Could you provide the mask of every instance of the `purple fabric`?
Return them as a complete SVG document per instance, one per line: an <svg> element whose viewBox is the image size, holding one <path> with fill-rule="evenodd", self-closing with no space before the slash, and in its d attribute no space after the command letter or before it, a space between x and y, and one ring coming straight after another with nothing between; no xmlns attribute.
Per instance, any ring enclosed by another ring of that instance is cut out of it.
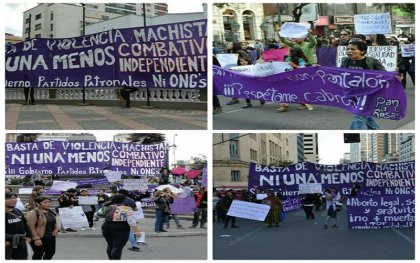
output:
<svg viewBox="0 0 420 263"><path fill-rule="evenodd" d="M305 103L337 107L344 109L356 115L369 116L386 119L399 120L405 116L407 101L406 95L401 83L395 77L395 73L383 71L357 70L326 67L308 67L264 77L249 76L213 66L213 90L215 95L239 98L246 98L258 100L271 101L278 103Z"/></svg>
<svg viewBox="0 0 420 263"><path fill-rule="evenodd" d="M71 180L71 182L75 182L79 185L87 184L91 184L92 186L93 187L106 185L107 187L109 184L108 180L106 178L102 178L98 179L93 178L93 179L75 180Z"/></svg>
<svg viewBox="0 0 420 263"><path fill-rule="evenodd" d="M141 88L149 87L153 88L197 88L204 89L207 85L207 53L206 20L184 22L135 28L115 29L81 37L75 37L60 39L44 39L36 38L7 47L5 60L6 74L6 87L11 88L26 87L53 88L92 87L120 87L126 85L130 87Z"/></svg>
<svg viewBox="0 0 420 263"><path fill-rule="evenodd" d="M207 168L204 168L202 171L202 177L201 186L207 186L208 184L208 179L207 172L208 172Z"/></svg>
<svg viewBox="0 0 420 263"><path fill-rule="evenodd" d="M300 211L302 205L301 204L301 198L299 197L295 197L293 198L288 198L284 200L283 201L283 211L286 212Z"/></svg>
<svg viewBox="0 0 420 263"><path fill-rule="evenodd" d="M379 164L368 162L364 162L335 165L324 165L307 162L302 162L283 168L250 163L249 176L249 188L256 192L257 189L264 190L272 189L275 191L282 191L285 196L294 196L299 195L299 184L310 183L321 183L323 189L328 188L335 188L345 195L349 195L354 184L358 184L362 187L359 194L368 196L404 194L414 194L415 169L415 161L409 162Z"/></svg>
<svg viewBox="0 0 420 263"><path fill-rule="evenodd" d="M362 197L352 198L347 201L347 207L348 227L351 229L372 229L395 228L414 228L415 220L414 202L415 198L414 194L410 195L398 195L369 197Z"/></svg>
<svg viewBox="0 0 420 263"><path fill-rule="evenodd" d="M175 203L171 204L171 212L174 214L183 214L194 213L196 209L196 205L194 197L188 197L184 198L174 198L174 202Z"/></svg>
<svg viewBox="0 0 420 263"><path fill-rule="evenodd" d="M317 64L327 67L336 67L337 63L336 65L337 48L335 47L321 47L323 48L318 48L316 49L317 59Z"/></svg>
<svg viewBox="0 0 420 263"><path fill-rule="evenodd" d="M103 176L103 169L124 171L122 174L142 176L159 174L159 170L166 165L166 147L164 143L158 144L144 145L132 143L108 142L70 142L53 141L49 142L21 143L6 143L6 174L32 175L36 171L42 174L49 175L83 175L90 176L98 175Z"/></svg>

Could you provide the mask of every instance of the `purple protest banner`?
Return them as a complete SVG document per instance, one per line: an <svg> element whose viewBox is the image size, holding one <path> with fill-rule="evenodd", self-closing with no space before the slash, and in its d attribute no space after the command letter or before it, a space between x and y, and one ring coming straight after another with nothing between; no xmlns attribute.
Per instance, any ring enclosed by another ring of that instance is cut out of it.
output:
<svg viewBox="0 0 420 263"><path fill-rule="evenodd" d="M207 87L207 20L202 20L142 27L119 29L114 29L80 37L73 37L58 39L48 39L34 38L6 48L5 68L6 72L6 88L21 88L25 87L44 88L107 87L121 87L125 85L137 88L194 88L203 89Z"/></svg>
<svg viewBox="0 0 420 263"><path fill-rule="evenodd" d="M371 197L357 197L348 199L347 206L348 228L351 229L373 229L396 228L414 228L415 222L415 196L414 195L395 195Z"/></svg>
<svg viewBox="0 0 420 263"><path fill-rule="evenodd" d="M324 165L307 162L302 162L286 167L277 167L258 164L250 163L248 184L250 189L255 189L252 191L273 189L275 191L280 191L286 196L295 196L300 194L299 189L299 184L303 184L314 183L321 184L323 189L328 188L335 188L345 195L350 195L352 187L356 184L361 185L361 190L359 194L368 196L404 194L414 194L415 186L415 161L410 162L392 163L379 163L363 162L333 165Z"/></svg>
<svg viewBox="0 0 420 263"><path fill-rule="evenodd" d="M284 200L283 201L283 211L285 212L289 212L300 211L301 209L302 204L301 203L301 198L299 197L295 197L293 198L288 198Z"/></svg>
<svg viewBox="0 0 420 263"><path fill-rule="evenodd" d="M213 90L215 95L221 95L231 97L270 101L277 103L305 103L337 107L344 109L356 115L369 116L386 119L398 120L404 118L407 105L407 100L405 92L400 81L395 78L395 73L382 71L358 70L324 67L307 67L263 77L250 76L213 66Z"/></svg>
<svg viewBox="0 0 420 263"><path fill-rule="evenodd" d="M6 174L15 175L31 175L36 172L46 175L81 175L104 176L103 171L107 169L115 171L122 171L124 175L137 175L135 176L155 175L159 174L159 170L166 165L166 146L162 143L146 145L133 143L107 142L72 142L50 141L48 142L22 143L6 143Z"/></svg>
<svg viewBox="0 0 420 263"><path fill-rule="evenodd" d="M336 66L337 48L335 47L324 47L320 48L317 48L316 50L317 60L317 64L327 67L334 67Z"/></svg>
<svg viewBox="0 0 420 263"><path fill-rule="evenodd" d="M109 183L107 179L105 178L98 178L100 179L93 178L93 179L75 180L71 180L71 182L75 182L79 185L77 186L82 185L91 184L93 188L94 187L99 186L109 185Z"/></svg>
<svg viewBox="0 0 420 263"><path fill-rule="evenodd" d="M194 213L196 209L196 205L194 197L187 197L183 198L174 198L174 202L175 203L171 204L171 213L176 214L183 214Z"/></svg>
<svg viewBox="0 0 420 263"><path fill-rule="evenodd" d="M208 183L207 179L208 181L207 172L208 172L207 168L203 168L202 173L202 174L201 186L205 186L209 185L206 183Z"/></svg>

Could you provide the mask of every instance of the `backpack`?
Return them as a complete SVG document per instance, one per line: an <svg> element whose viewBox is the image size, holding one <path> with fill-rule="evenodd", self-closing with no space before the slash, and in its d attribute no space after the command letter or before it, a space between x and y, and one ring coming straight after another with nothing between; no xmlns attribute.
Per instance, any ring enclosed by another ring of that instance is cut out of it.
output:
<svg viewBox="0 0 420 263"><path fill-rule="evenodd" d="M118 222L122 222L127 221L127 215L130 211L130 208L126 206L124 206L110 205L106 211L105 214L105 221Z"/></svg>

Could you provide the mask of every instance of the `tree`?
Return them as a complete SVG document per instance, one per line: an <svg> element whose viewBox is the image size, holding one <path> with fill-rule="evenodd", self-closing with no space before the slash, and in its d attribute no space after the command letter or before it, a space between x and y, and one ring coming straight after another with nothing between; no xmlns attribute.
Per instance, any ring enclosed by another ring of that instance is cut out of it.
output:
<svg viewBox="0 0 420 263"><path fill-rule="evenodd" d="M295 22L300 22L300 18L302 14L302 8L307 5L310 5L307 3L305 4L297 4L297 5L292 12L293 13L294 21Z"/></svg>
<svg viewBox="0 0 420 263"><path fill-rule="evenodd" d="M414 18L415 14L415 5L414 3L394 4L386 4L377 3L373 4L373 7L377 7L376 8L390 11L391 10L397 15L402 17L413 18Z"/></svg>
<svg viewBox="0 0 420 263"><path fill-rule="evenodd" d="M150 144L159 143L165 141L165 136L164 134L154 133L143 133L141 134L135 133L133 134L129 134L128 139L130 142L131 143Z"/></svg>
<svg viewBox="0 0 420 263"><path fill-rule="evenodd" d="M23 134L19 134L16 138L16 142L34 142L38 139L36 138L41 134L35 133L25 133Z"/></svg>
<svg viewBox="0 0 420 263"><path fill-rule="evenodd" d="M207 167L207 157L205 155L201 154L200 155L196 157L193 157L189 160L191 160L191 170L201 170L206 167Z"/></svg>

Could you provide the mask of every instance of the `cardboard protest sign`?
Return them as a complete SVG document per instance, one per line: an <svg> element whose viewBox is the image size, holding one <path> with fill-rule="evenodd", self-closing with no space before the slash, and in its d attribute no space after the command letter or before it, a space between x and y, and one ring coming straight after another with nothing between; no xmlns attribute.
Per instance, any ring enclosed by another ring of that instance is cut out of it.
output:
<svg viewBox="0 0 420 263"><path fill-rule="evenodd" d="M393 71L393 72L397 71L398 46L368 46L368 50L367 51L366 56L371 57L378 59L385 68L386 71ZM336 66L339 67L341 66L341 61L343 57L347 57L346 48L348 47L344 46L338 46L337 49L337 61Z"/></svg>
<svg viewBox="0 0 420 263"><path fill-rule="evenodd" d="M97 205L98 203L98 199L97 201L98 197L96 196L79 196L78 199L78 204L81 205Z"/></svg>
<svg viewBox="0 0 420 263"><path fill-rule="evenodd" d="M318 183L306 183L302 184L299 184L299 190L300 194L307 194L322 193L322 185Z"/></svg>
<svg viewBox="0 0 420 263"><path fill-rule="evenodd" d="M135 202L137 209L137 211L134 211L133 215L136 220L144 219L144 213L142 207L142 203L140 202Z"/></svg>
<svg viewBox="0 0 420 263"><path fill-rule="evenodd" d="M287 22L283 24L279 33L280 37L295 38L306 38L308 34L308 30L310 29L310 24L306 23L301 23Z"/></svg>
<svg viewBox="0 0 420 263"><path fill-rule="evenodd" d="M248 202L240 201L235 199L232 203L227 215L242 218L254 220L259 221L264 221L271 207L267 205Z"/></svg>
<svg viewBox="0 0 420 263"><path fill-rule="evenodd" d="M106 171L108 172L104 173L105 177L107 178L108 182L116 182L121 180L122 172L123 171Z"/></svg>
<svg viewBox="0 0 420 263"><path fill-rule="evenodd" d="M123 188L127 190L134 190L143 191L143 192L148 190L147 181L147 179L146 178L143 178L139 179L124 179L123 182Z"/></svg>
<svg viewBox="0 0 420 263"><path fill-rule="evenodd" d="M225 53L227 54L218 54L216 55L217 59L220 64L222 68L228 68L233 67L238 65L238 54L229 54Z"/></svg>
<svg viewBox="0 0 420 263"><path fill-rule="evenodd" d="M257 76L262 77L271 75L288 71L293 69L288 62L270 62L272 63L267 63L259 64L244 66L239 66L230 68L230 70L232 70L239 73L252 76Z"/></svg>
<svg viewBox="0 0 420 263"><path fill-rule="evenodd" d="M71 188L76 188L77 184L77 183L66 181L53 181L53 185L51 186L50 190L65 191Z"/></svg>
<svg viewBox="0 0 420 263"><path fill-rule="evenodd" d="M415 55L415 44L407 44L403 45L400 45L401 51L401 56L404 57L414 57Z"/></svg>
<svg viewBox="0 0 420 263"><path fill-rule="evenodd" d="M59 208L59 212L61 223L62 223L64 228L76 228L87 227L90 225L89 224L81 206L75 206L71 208Z"/></svg>
<svg viewBox="0 0 420 263"><path fill-rule="evenodd" d="M299 197L294 197L288 198L284 200L283 201L283 211L285 212L289 212L300 211L300 210L302 206L302 199L298 196Z"/></svg>
<svg viewBox="0 0 420 263"><path fill-rule="evenodd" d="M188 89L192 88L203 89L207 88L207 19L175 23L119 29L114 29L83 36L57 39L51 38L34 38L6 47L5 69L6 73L6 88L22 88L26 87L39 88L114 87L127 86L137 88L161 88Z"/></svg>
<svg viewBox="0 0 420 263"><path fill-rule="evenodd" d="M358 34L368 35L373 34L389 34L393 32L392 30L390 14L388 13L379 13L375 14L364 14L354 15L355 31Z"/></svg>
<svg viewBox="0 0 420 263"><path fill-rule="evenodd" d="M22 194L31 194L32 192L32 188L19 188L19 192L17 193Z"/></svg>

